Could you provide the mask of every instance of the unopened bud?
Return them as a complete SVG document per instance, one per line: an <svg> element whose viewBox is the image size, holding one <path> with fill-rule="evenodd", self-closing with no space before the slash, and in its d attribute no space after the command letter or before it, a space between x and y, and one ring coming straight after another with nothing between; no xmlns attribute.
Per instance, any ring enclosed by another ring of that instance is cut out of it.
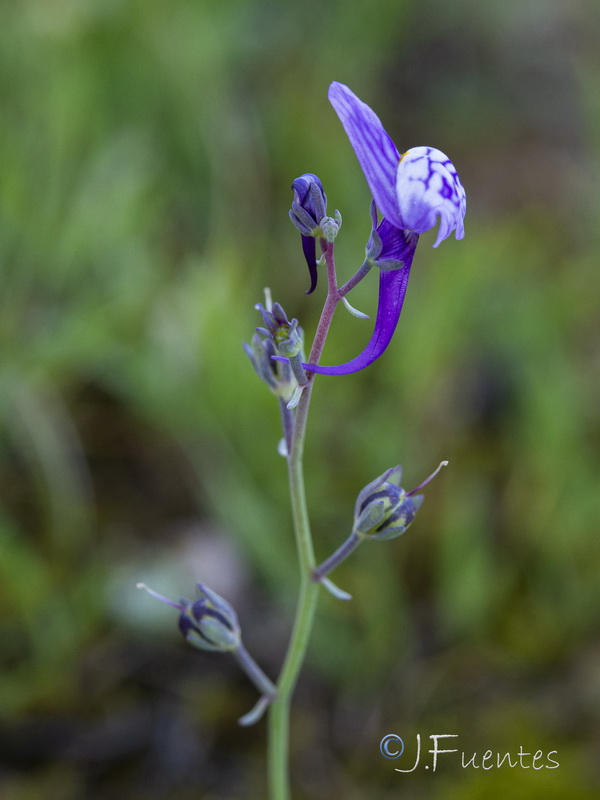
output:
<svg viewBox="0 0 600 800"><path fill-rule="evenodd" d="M324 217L320 223L321 236L328 242L332 242L336 239L342 223L342 220L340 212L336 210L334 217Z"/></svg>
<svg viewBox="0 0 600 800"><path fill-rule="evenodd" d="M400 485L402 467L398 466L388 470L367 486L359 493L355 508L353 533L362 539L389 540L403 534L412 522L423 501L425 496L414 494L429 482L447 462L442 462L428 478L412 491L406 492Z"/></svg>
<svg viewBox="0 0 600 800"><path fill-rule="evenodd" d="M281 305L275 302L270 310L265 309L262 304L257 304L256 309L260 311L266 328L257 328L258 333L271 338L276 350L284 357L291 358L299 354L303 346L303 330L299 327L297 319L288 320L287 316Z"/></svg>
<svg viewBox="0 0 600 800"><path fill-rule="evenodd" d="M256 328L258 333L271 340L278 354L287 360L299 387L305 385L308 379L302 366L303 356L302 352L304 335L296 319L289 320L280 303L273 303L270 308L264 308L262 304L257 304L255 308L261 312L265 326Z"/></svg>
<svg viewBox="0 0 600 800"><path fill-rule="evenodd" d="M320 238L322 249L325 242L334 242L341 225L341 216L337 210L334 218L326 216L327 200L320 178L311 173L305 173L293 181L292 186L294 197L289 214L292 222L301 234L303 252L309 269L311 284L307 293L309 294L317 287L317 273L316 240Z"/></svg>
<svg viewBox="0 0 600 800"><path fill-rule="evenodd" d="M395 484L393 478L383 481L377 490L372 492L365 497L358 509L358 516L355 520L354 531L359 537L384 540L394 538L404 533L407 528L413 520L424 499L424 495L408 496L404 489Z"/></svg>
<svg viewBox="0 0 600 800"><path fill-rule="evenodd" d="M180 612L178 623L180 631L191 645L203 650L223 652L231 652L248 677L262 695L251 711L239 719L239 723L244 726L251 725L258 721L276 694L276 688L247 651L241 640L241 632L237 616L232 606L220 596L203 584L197 583L197 598L194 602L183 598L178 604L143 584L138 582L137 587L145 590L154 597L176 609Z"/></svg>
<svg viewBox="0 0 600 800"><path fill-rule="evenodd" d="M277 361L272 358L276 353L275 347L270 337L265 339L255 332L250 344L244 342L243 347L258 376L269 388L274 394L280 397L287 403L292 397L297 386L297 382L293 375L291 367L287 361L283 362Z"/></svg>
<svg viewBox="0 0 600 800"><path fill-rule="evenodd" d="M359 493L355 507L353 529L347 539L332 555L313 570L312 577L314 581L320 582L337 598L347 600L351 597L325 577L341 563L365 540L385 540L392 539L403 534L413 520L424 499L423 495L414 494L427 484L448 462L444 460L431 475L412 491L407 492L399 486L403 467L398 466L388 470L368 485Z"/></svg>
<svg viewBox="0 0 600 800"><path fill-rule="evenodd" d="M185 600L180 601L183 608L178 622L180 630L188 642L199 649L226 652L236 650L240 643L241 633L237 616L232 606L222 598L203 584L197 583L197 599L192 602Z"/></svg>
<svg viewBox="0 0 600 800"><path fill-rule="evenodd" d="M226 652L237 650L241 643L241 631L236 613L231 605L219 595L202 583L197 583L197 599L193 601L183 598L177 604L142 583L138 583L138 588L143 588L154 597L175 608L180 612L178 623L179 629L187 641L194 646L202 650Z"/></svg>
<svg viewBox="0 0 600 800"><path fill-rule="evenodd" d="M326 216L327 200L321 181L317 176L311 173L306 173L293 181L291 187L294 193L294 198L290 215L293 223L304 236L319 236L319 223Z"/></svg>

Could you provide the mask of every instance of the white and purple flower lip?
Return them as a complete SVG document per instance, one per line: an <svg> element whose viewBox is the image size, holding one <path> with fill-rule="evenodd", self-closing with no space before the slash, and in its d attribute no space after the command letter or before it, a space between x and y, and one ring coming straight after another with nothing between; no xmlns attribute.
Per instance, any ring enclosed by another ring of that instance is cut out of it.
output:
<svg viewBox="0 0 600 800"><path fill-rule="evenodd" d="M334 375L349 374L365 368L382 355L389 344L396 329L406 292L410 270L419 235L434 228L439 221L438 234L433 246L436 247L454 231L456 239L464 238L464 218L466 210L466 195L455 168L446 155L433 147L418 147L410 149L401 155L376 114L344 84L333 82L329 90L329 99L342 123L362 169L374 200L372 233L367 248L367 265L380 268L379 302L374 331L364 351L351 361L336 366L302 365L309 372ZM379 225L377 209L383 217Z"/></svg>

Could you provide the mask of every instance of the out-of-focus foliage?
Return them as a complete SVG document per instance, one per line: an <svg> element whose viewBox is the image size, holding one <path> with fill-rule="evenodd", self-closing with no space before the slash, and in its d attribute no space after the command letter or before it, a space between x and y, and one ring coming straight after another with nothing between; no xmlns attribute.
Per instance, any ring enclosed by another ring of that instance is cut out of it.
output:
<svg viewBox="0 0 600 800"><path fill-rule="evenodd" d="M387 544L366 544L334 576L355 598L349 605L324 595L310 656L297 697L292 735L295 798L596 798L600 699L599 379L600 281L598 277L600 10L594 3L530 0L501 3L337 0L330 3L221 0L22 0L3 6L0 30L0 346L0 794L4 800L128 798L251 798L264 797L264 726L251 735L234 723L255 701L252 689L227 658L189 652L178 639L172 613L133 588L142 579L171 596L189 596L201 578L237 605L249 649L275 678L293 616L296 570L275 399L259 384L240 346L260 321L253 308L266 284L311 335L323 289L310 296L297 233L287 219L291 180L305 171L316 172L345 221L337 246L340 276L349 277L360 264L369 226L367 187L325 94L331 79L346 82L378 112L400 148L433 145L449 153L468 192L467 237L431 250L432 237L422 236L397 337L380 362L354 377L318 379L307 446L308 488L318 557L324 558L347 536L356 492L390 465L404 464L404 488L414 487L444 457L451 464L426 491L427 500L406 537ZM405 737L455 732L464 751L558 750L559 770L462 769L448 759L436 772L401 775L379 754L379 740L391 730ZM331 364L357 354L371 328L339 310L323 361ZM353 305L374 311L377 279L372 274L352 296Z"/></svg>

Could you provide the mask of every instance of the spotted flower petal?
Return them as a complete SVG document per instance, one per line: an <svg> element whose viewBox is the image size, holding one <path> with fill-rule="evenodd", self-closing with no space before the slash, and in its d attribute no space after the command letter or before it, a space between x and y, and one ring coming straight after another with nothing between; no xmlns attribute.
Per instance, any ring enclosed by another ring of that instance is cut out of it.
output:
<svg viewBox="0 0 600 800"><path fill-rule="evenodd" d="M396 184L399 211L405 228L418 233L424 233L435 226L439 217L440 223L436 240L433 246L436 247L455 230L455 239L462 239L464 235L464 218L466 210L466 195L455 169L448 157L439 150L429 147L417 147L406 151L398 166Z"/></svg>

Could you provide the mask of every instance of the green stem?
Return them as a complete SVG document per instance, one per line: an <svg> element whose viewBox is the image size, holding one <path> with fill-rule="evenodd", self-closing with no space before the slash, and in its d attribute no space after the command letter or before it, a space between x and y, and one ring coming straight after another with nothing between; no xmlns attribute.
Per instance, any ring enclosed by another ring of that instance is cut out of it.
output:
<svg viewBox="0 0 600 800"><path fill-rule="evenodd" d="M361 540L357 534L352 532L343 544L327 559L313 571L313 581L319 581L340 564L359 546Z"/></svg>
<svg viewBox="0 0 600 800"><path fill-rule="evenodd" d="M299 595L294 625L281 673L277 685L277 695L269 709L269 737L268 750L269 772L269 800L291 800L289 773L289 723L291 700L306 653L312 629L320 586L312 580L312 572L316 566L305 491L303 468L303 457L306 428L314 378L313 374L302 393L296 411L293 435L288 457L288 471L292 513L300 571ZM315 364L320 357L336 306L339 300L332 243L325 247L328 281L328 294L317 329L309 360Z"/></svg>
<svg viewBox="0 0 600 800"><path fill-rule="evenodd" d="M319 585L310 579L315 562L305 495L302 459L303 442L295 437L289 461L289 479L292 510L300 568L300 585L298 603L294 625L284 664L277 685L277 695L269 710L269 783L271 800L288 800L291 796L288 770L289 752L289 721L291 700L305 656L311 632L318 597ZM313 382L304 392L297 409L296 424L301 413L306 416Z"/></svg>

